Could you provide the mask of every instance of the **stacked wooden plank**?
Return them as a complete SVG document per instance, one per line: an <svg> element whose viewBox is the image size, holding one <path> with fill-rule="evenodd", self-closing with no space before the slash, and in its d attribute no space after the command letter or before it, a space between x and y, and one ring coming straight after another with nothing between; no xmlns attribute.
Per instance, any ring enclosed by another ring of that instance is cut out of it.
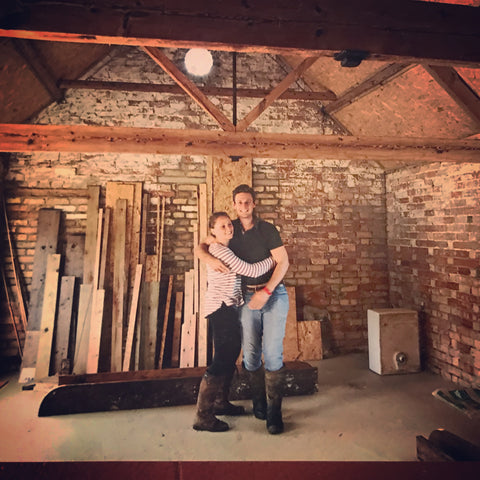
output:
<svg viewBox="0 0 480 480"><path fill-rule="evenodd" d="M207 282L205 265L195 257L193 268L185 273L184 291L174 291L174 276L162 275L162 265L166 201L171 194L164 193L151 196L144 192L142 183L108 182L103 203L100 186L88 187L87 221L84 240L67 238L64 256L76 251L71 245L84 245L83 258L63 258L58 251L61 210L40 210L28 320L20 383L45 379L54 374L73 374L78 375L171 367L206 367L212 354L207 320L203 314ZM295 290L290 288L290 312L285 343L285 359L289 360L322 358L319 322L296 322ZM206 183L198 186L198 222L193 225L193 246L207 236L212 197ZM146 242L147 230L153 237L153 241Z"/></svg>
<svg viewBox="0 0 480 480"><path fill-rule="evenodd" d="M101 209L100 186L88 187L87 217L82 264L78 273L78 260L63 258L58 252L60 219L62 212L58 210L40 210L25 350L19 382L42 381L55 374L89 374L104 371L115 372L141 368L155 368L160 348L160 357L164 354L173 287L173 276L169 276L166 300L160 297L160 285L166 200L168 193L157 195L155 255L146 255L147 211L142 209L151 203L148 194L143 195L142 183L129 183L109 182L106 186L105 207ZM69 238L64 252L69 255Z"/></svg>

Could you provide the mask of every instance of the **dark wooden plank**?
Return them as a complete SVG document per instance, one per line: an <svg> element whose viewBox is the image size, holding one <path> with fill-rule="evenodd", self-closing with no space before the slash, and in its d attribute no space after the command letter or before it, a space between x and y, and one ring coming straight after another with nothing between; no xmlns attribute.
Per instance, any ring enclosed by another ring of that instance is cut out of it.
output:
<svg viewBox="0 0 480 480"><path fill-rule="evenodd" d="M372 59L415 62L434 60L478 63L480 59L479 42L480 9L471 7L412 1L370 0L360 3L356 0L306 0L301 3L287 2L257 1L254 7L248 2L233 0L194 2L190 0L163 0L161 9L153 2L96 0L94 9L87 3L73 2L69 0L31 0L22 2L22 14L3 18L0 24L0 36L41 40L183 48L201 47L219 50L271 53L317 54L332 55L339 51L352 48L369 52Z"/></svg>
<svg viewBox="0 0 480 480"><path fill-rule="evenodd" d="M63 276L72 276L79 279L79 283L83 282L84 259L85 243L85 234L67 234L65 240L65 250L63 253L64 257Z"/></svg>
<svg viewBox="0 0 480 480"><path fill-rule="evenodd" d="M61 280L60 289L57 322L54 334L55 335L54 346L54 357L55 373L60 373L62 364L62 362L66 359L72 360L70 353L70 344L73 306L75 283L75 276L62 276Z"/></svg>
<svg viewBox="0 0 480 480"><path fill-rule="evenodd" d="M96 374L104 377L113 375L117 379L108 382L86 383L81 383L62 385L48 393L42 401L39 411L39 416L45 416L102 411L121 410L195 404L197 398L199 385L206 367L198 367L185 369L166 369L149 372L118 372L114 374ZM285 396L309 395L316 392L316 384L318 373L317 369L304 362L287 362ZM242 400L251 398L251 394L247 376L242 370L238 376L234 376L230 398L234 400ZM80 376L83 380L95 378L89 375ZM150 378L139 378L142 374ZM124 380L130 376L131 380Z"/></svg>

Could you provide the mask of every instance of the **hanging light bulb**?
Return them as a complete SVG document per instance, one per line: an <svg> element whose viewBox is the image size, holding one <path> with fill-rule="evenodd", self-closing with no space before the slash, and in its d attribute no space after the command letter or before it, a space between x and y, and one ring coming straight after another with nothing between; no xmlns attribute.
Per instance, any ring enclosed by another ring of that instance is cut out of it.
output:
<svg viewBox="0 0 480 480"><path fill-rule="evenodd" d="M210 71L213 65L213 59L211 53L205 49L195 48L188 51L185 56L185 64L187 71L193 75L198 76L203 76L207 75Z"/></svg>

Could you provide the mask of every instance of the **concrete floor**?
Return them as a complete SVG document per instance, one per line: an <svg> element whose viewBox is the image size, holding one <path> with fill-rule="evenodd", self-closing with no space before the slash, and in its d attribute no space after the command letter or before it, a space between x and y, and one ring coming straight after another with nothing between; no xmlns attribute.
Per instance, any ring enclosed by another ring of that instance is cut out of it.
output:
<svg viewBox="0 0 480 480"><path fill-rule="evenodd" d="M368 356L363 354L352 354L310 363L319 368L318 392L312 396L289 397L284 399L285 434L275 436L268 435L264 423L251 416L227 418L232 430L222 433L196 432L191 427L194 411L194 406L169 407L153 409L107 412L38 418L37 413L41 400L52 386L38 383L33 391L22 391L15 375L8 377L8 384L0 389L0 462L87 461L289 461L416 461L416 435L428 436L435 429L444 428L480 446L480 421L471 419L433 397L430 393L437 388L454 388L454 386L440 377L427 372L406 375L380 376L368 370ZM250 409L250 401L240 402Z"/></svg>

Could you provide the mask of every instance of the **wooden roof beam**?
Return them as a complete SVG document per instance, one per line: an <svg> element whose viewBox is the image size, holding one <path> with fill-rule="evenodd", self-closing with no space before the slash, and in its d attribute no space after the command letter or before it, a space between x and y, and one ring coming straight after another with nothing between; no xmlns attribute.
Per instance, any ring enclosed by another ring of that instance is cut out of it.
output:
<svg viewBox="0 0 480 480"><path fill-rule="evenodd" d="M230 156L232 155L250 157L324 160L328 159L362 161L369 160L385 162L391 161L426 162L480 162L480 141L427 138L407 138L309 135L281 133L230 132L205 130L176 130L151 128L108 127L77 125L52 125L0 124L0 151L11 152L74 152L164 154Z"/></svg>
<svg viewBox="0 0 480 480"><path fill-rule="evenodd" d="M252 4L235 0L214 1L172 0L141 2L134 0L95 0L93 9L91 3L78 0L23 0L15 11L0 18L0 36L55 41L183 48L200 47L229 51L332 56L339 51L356 49L368 52L373 60L404 63L480 65L480 8L473 7L406 0L305 0L294 2L259 0Z"/></svg>
<svg viewBox="0 0 480 480"><path fill-rule="evenodd" d="M13 43L15 49L23 59L30 70L31 70L35 77L43 86L49 94L52 100L57 101L61 101L63 98L63 94L62 90L58 88L54 76L43 62L39 56L39 53L36 49L34 42L13 39L12 43Z"/></svg>
<svg viewBox="0 0 480 480"><path fill-rule="evenodd" d="M179 85L124 82L97 81L87 80L75 80L65 79L59 81L58 86L62 89L78 89L101 90L132 92L160 93L179 94L185 94L185 91ZM329 90L313 92L288 89L279 96L279 99L288 100L318 101L335 100L336 96L333 92ZM251 98L263 98L271 92L265 89L241 88L237 88L236 92L238 97ZM207 96L233 97L233 89L222 87L201 87L200 90Z"/></svg>
<svg viewBox="0 0 480 480"><path fill-rule="evenodd" d="M261 115L277 99L296 81L300 78L307 69L314 64L319 57L315 56L316 57L309 57L303 60L297 67L287 74L287 76L255 107L237 124L236 131L243 131Z"/></svg>
<svg viewBox="0 0 480 480"><path fill-rule="evenodd" d="M181 72L178 68L160 49L149 47L143 47L143 49L167 74L171 76L184 91L205 111L216 120L221 127L227 131L234 131L235 129L233 124L208 98L196 85Z"/></svg>
<svg viewBox="0 0 480 480"><path fill-rule="evenodd" d="M331 114L349 105L362 97L374 91L395 78L399 76L414 66L415 65L399 64L390 64L380 70L362 82L348 90L334 101L328 104L324 109L326 113Z"/></svg>
<svg viewBox="0 0 480 480"><path fill-rule="evenodd" d="M454 68L435 65L424 65L425 69L459 106L473 119L476 124L480 127L480 97L463 79Z"/></svg>

